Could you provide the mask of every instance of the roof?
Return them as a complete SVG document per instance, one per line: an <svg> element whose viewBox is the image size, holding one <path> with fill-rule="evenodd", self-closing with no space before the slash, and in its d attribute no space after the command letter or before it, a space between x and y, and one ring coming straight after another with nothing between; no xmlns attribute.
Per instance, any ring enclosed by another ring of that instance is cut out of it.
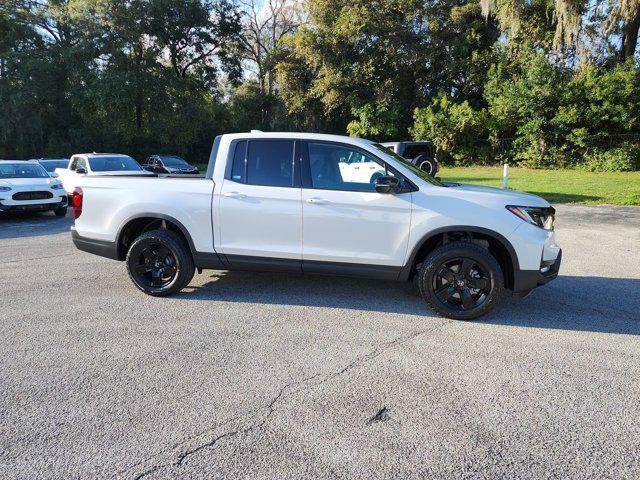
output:
<svg viewBox="0 0 640 480"><path fill-rule="evenodd" d="M292 132L263 132L254 131L246 133L227 134L224 136L231 139L240 138L272 139L276 138L308 140L313 139L320 141L330 141L346 143L357 145L370 145L377 142L369 140L355 137L327 134Z"/></svg>
<svg viewBox="0 0 640 480"><path fill-rule="evenodd" d="M387 146L404 144L405 145L422 145L424 144L431 145L434 143L430 141L397 141L395 142L381 142L381 145Z"/></svg>
<svg viewBox="0 0 640 480"><path fill-rule="evenodd" d="M112 156L121 157L129 157L129 155L116 153L99 153L94 152L90 153L80 153L72 155L73 156L79 156L94 157L107 156L114 157Z"/></svg>

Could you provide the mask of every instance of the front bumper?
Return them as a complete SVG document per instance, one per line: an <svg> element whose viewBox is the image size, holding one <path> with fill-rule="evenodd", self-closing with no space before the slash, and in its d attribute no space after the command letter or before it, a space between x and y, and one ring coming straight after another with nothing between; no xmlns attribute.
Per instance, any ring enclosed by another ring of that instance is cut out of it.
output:
<svg viewBox="0 0 640 480"><path fill-rule="evenodd" d="M66 197L60 197L60 200L56 202L38 203L24 203L16 201L13 201L9 204L0 201L0 211L5 212L37 212L53 210L67 206L67 198Z"/></svg>
<svg viewBox="0 0 640 480"><path fill-rule="evenodd" d="M547 261L543 259L539 270L518 270L514 271L514 277L513 296L519 298L524 298L535 288L539 286L544 285L557 278L561 264L562 256L562 251L560 248L554 261Z"/></svg>

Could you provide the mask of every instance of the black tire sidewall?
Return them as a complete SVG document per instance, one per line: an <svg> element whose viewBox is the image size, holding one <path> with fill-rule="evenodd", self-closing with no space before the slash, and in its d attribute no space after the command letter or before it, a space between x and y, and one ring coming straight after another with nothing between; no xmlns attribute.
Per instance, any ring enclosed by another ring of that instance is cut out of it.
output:
<svg viewBox="0 0 640 480"><path fill-rule="evenodd" d="M128 273L135 286L146 294L154 296L166 296L178 292L190 282L194 275L195 269L191 253L186 243L179 235L174 232L166 230L156 230L142 233L132 244L127 254L126 263ZM132 269L137 265L137 260L143 249L152 244L164 246L170 250L176 262L177 273L173 280L169 285L162 287L153 287L140 283L138 276Z"/></svg>
<svg viewBox="0 0 640 480"><path fill-rule="evenodd" d="M422 170L421 166L424 162L428 162L430 166L430 172L425 172L432 176L435 174L435 163L434 159L430 157L425 153L422 153L413 158L412 162L416 167Z"/></svg>
<svg viewBox="0 0 640 480"><path fill-rule="evenodd" d="M424 262L419 273L419 286L421 295L433 310L446 317L461 320L474 320L488 313L496 306L500 299L504 284L503 273L496 259L482 246L469 242L453 242L442 246L431 253ZM467 311L458 311L447 308L436 296L433 287L434 277L440 266L449 260L462 257L471 259L487 272L491 283L491 290L486 300L477 308Z"/></svg>

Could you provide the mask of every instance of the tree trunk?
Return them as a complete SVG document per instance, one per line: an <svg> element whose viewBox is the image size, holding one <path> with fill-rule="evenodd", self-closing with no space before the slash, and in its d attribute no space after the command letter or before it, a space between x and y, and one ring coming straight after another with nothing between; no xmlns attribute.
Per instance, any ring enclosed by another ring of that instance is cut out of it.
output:
<svg viewBox="0 0 640 480"><path fill-rule="evenodd" d="M620 54L620 60L623 62L630 58L634 57L638 39L638 34L640 27L640 7L632 19L625 21L623 26L622 37L622 42Z"/></svg>

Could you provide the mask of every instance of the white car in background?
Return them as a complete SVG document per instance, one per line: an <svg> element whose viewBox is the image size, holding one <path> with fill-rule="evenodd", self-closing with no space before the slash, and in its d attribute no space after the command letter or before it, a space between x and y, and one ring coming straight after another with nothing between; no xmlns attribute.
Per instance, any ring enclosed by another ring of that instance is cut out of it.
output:
<svg viewBox="0 0 640 480"><path fill-rule="evenodd" d="M141 174L154 175L153 173L145 171L133 158L127 155L106 153L91 153L89 154L79 154L73 155L69 161L67 168L56 168L55 173L61 181L65 190L69 195L73 194L74 189L78 184L78 178L86 176L104 176Z"/></svg>
<svg viewBox="0 0 640 480"><path fill-rule="evenodd" d="M53 211L56 216L62 217L66 215L67 209L67 196L60 181L51 177L47 171L37 162L0 160L0 212L18 212Z"/></svg>
<svg viewBox="0 0 640 480"><path fill-rule="evenodd" d="M355 152L345 148L344 151L337 150L333 153L339 156L338 165L342 181L367 184L372 183L379 177L385 175L385 170L381 165L371 160L365 155L359 152ZM310 160L313 164L314 160L313 155Z"/></svg>

